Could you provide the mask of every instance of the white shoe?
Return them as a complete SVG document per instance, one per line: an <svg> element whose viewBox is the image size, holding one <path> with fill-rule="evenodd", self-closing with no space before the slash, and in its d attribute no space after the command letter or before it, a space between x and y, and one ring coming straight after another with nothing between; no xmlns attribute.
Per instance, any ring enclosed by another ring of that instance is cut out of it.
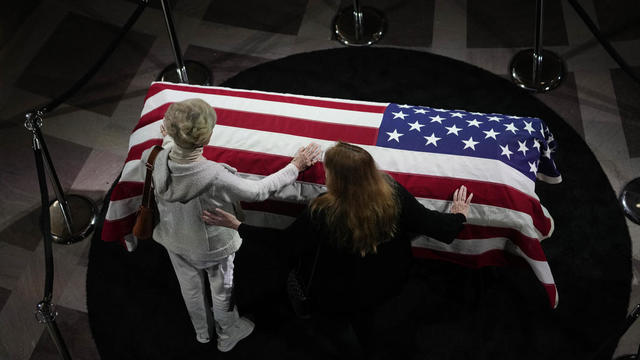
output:
<svg viewBox="0 0 640 360"><path fill-rule="evenodd" d="M255 326L251 321L241 316L234 324L224 329L218 328L218 334L217 347L219 351L223 352L227 352L231 350L239 341L245 338L251 334Z"/></svg>
<svg viewBox="0 0 640 360"><path fill-rule="evenodd" d="M197 334L196 338L199 343L209 343L210 341L210 339L208 335L203 335Z"/></svg>

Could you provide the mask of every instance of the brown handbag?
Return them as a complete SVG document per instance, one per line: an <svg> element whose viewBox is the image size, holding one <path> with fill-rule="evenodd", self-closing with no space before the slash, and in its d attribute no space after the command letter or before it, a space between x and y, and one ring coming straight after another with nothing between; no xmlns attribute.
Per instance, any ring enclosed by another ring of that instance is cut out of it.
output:
<svg viewBox="0 0 640 360"><path fill-rule="evenodd" d="M155 200L154 193L151 185L152 177L152 173L157 155L163 148L156 145L152 150L145 165L147 169L143 191L143 196L142 203L136 215L136 221L133 228L133 234L137 239L144 240L150 239L153 233L153 229L159 220Z"/></svg>

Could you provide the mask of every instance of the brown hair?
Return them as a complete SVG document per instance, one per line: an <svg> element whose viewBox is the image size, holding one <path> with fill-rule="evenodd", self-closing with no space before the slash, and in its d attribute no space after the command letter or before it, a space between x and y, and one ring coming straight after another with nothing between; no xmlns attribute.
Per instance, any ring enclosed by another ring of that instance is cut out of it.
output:
<svg viewBox="0 0 640 360"><path fill-rule="evenodd" d="M378 243L390 239L395 233L399 208L391 180L387 175L378 170L372 156L363 148L343 142L339 142L325 152L324 161L326 176L327 194L316 198L311 205L312 214L323 213L328 226L339 247L350 247L354 253L359 253L363 256L369 253L376 253Z"/></svg>

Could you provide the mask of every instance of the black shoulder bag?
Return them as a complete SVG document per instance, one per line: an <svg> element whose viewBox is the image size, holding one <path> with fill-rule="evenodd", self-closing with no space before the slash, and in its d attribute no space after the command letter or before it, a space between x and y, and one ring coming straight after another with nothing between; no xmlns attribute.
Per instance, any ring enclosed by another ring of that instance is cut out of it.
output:
<svg viewBox="0 0 640 360"><path fill-rule="evenodd" d="M287 282L287 290L289 299L295 314L302 319L310 319L312 310L311 305L311 300L309 293L310 288L315 271L320 251L320 241L317 247L313 265L310 272L309 278L305 285L301 278L300 272L302 263L300 259L297 267L291 270L288 275Z"/></svg>

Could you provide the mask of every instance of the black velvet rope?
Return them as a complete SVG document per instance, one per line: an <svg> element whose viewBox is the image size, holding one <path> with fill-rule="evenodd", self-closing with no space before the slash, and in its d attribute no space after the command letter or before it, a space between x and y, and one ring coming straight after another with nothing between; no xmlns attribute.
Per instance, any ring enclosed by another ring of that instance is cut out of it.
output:
<svg viewBox="0 0 640 360"><path fill-rule="evenodd" d="M568 0L585 24L607 52L612 57L625 73L626 73L635 81L640 85L640 77L634 73L630 66L624 60L601 32L583 8L578 3L576 0Z"/></svg>
<svg viewBox="0 0 640 360"><path fill-rule="evenodd" d="M150 0L140 0L138 6L125 24L116 38L111 43L91 69L71 87L64 93L38 109L32 112L37 113L41 115L52 111L72 96L79 90L96 74L113 52L114 50L139 18L148 4Z"/></svg>

